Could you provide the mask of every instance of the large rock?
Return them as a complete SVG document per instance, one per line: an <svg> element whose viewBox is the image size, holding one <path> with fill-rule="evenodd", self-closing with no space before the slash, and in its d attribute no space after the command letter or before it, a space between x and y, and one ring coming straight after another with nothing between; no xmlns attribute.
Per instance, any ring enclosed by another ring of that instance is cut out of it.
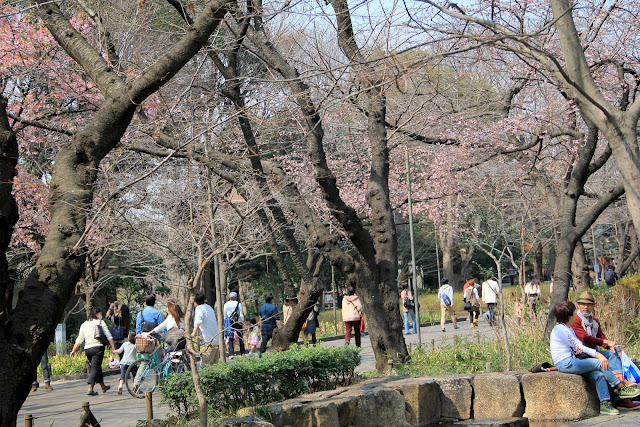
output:
<svg viewBox="0 0 640 427"><path fill-rule="evenodd" d="M471 418L472 400L473 390L471 384L472 375L450 375L446 376L432 377L433 380L438 383L440 390L441 412L441 417L447 419L452 419L463 420Z"/></svg>
<svg viewBox="0 0 640 427"><path fill-rule="evenodd" d="M235 417L223 418L215 421L215 425L218 427L275 427L263 418L256 415L248 415L241 417Z"/></svg>
<svg viewBox="0 0 640 427"><path fill-rule="evenodd" d="M382 386L372 388L366 387L353 389L344 395L345 398L354 398L356 402L355 411L350 423L346 424L342 424L342 414L341 417L341 425L347 425L355 427L372 427L376 426L385 427L409 427L412 425L405 419L405 401L402 395L398 391Z"/></svg>
<svg viewBox="0 0 640 427"><path fill-rule="evenodd" d="M587 380L580 375L568 374L557 372L532 373L522 375L521 383L526 405L524 416L532 421L553 420L564 420L571 421L595 416L599 414L599 400L593 382Z"/></svg>
<svg viewBox="0 0 640 427"><path fill-rule="evenodd" d="M512 417L522 417L525 407L525 402L522 395L519 379L516 376L503 373L487 373L473 376L472 384L474 393L473 404L473 416L476 420L509 418Z"/></svg>
<svg viewBox="0 0 640 427"><path fill-rule="evenodd" d="M439 422L441 417L440 404L440 386L433 380L421 378L414 379L405 379L387 383L386 387L394 389L400 392L404 398L405 402L405 415L408 422L413 425L426 425Z"/></svg>

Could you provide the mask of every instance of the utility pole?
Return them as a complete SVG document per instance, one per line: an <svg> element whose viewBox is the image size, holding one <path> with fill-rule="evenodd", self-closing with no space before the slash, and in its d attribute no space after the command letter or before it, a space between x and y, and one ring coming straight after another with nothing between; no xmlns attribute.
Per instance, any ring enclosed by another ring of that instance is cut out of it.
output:
<svg viewBox="0 0 640 427"><path fill-rule="evenodd" d="M416 275L415 247L414 242L413 217L412 210L411 182L410 171L410 163L408 145L405 148L406 169L407 179L408 209L409 211L410 246L411 244L412 274L413 292L415 303L414 307L416 318L416 323L418 339L418 345L422 345L421 339L420 322L419 302Z"/></svg>

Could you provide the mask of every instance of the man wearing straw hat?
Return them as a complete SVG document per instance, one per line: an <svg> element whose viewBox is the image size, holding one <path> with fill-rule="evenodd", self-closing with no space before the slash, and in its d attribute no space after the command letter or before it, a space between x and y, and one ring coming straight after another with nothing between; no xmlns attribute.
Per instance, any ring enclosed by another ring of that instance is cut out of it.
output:
<svg viewBox="0 0 640 427"><path fill-rule="evenodd" d="M607 358L609 362L610 369L615 376L624 384L638 386L635 384L631 384L624 379L622 363L619 357L614 350L616 343L605 336L600 323L598 319L594 317L593 312L595 305L595 299L592 293L588 290L581 293L577 301L577 309L574 320L571 325L578 339L586 346L595 349L599 345L602 349L598 351ZM635 409L640 407L640 402L634 402L629 399L621 399L615 404L618 406Z"/></svg>

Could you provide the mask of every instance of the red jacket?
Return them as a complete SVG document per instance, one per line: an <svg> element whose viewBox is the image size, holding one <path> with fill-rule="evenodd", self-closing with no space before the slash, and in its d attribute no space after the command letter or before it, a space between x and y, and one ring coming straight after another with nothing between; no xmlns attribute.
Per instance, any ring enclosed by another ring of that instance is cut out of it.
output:
<svg viewBox="0 0 640 427"><path fill-rule="evenodd" d="M598 324L598 331L596 337L589 335L582 325L582 321L580 317L576 313L574 320L571 324L571 326L575 333L578 339L586 346L595 349L597 345L603 347L603 341L607 339L602 330L602 328L598 319L594 317L594 321Z"/></svg>

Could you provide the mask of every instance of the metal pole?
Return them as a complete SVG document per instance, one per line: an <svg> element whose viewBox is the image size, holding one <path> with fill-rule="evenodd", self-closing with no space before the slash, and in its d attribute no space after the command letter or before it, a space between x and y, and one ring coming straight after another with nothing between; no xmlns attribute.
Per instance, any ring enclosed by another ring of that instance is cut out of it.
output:
<svg viewBox="0 0 640 427"><path fill-rule="evenodd" d="M413 293L415 301L415 307L414 307L417 325L418 345L421 346L420 314L418 293L416 275L415 249L414 242L413 218L412 209L411 185L410 170L410 163L408 146L405 146L406 171L407 177L407 189L408 199L409 221L411 251L412 267L412 273Z"/></svg>
<svg viewBox="0 0 640 427"><path fill-rule="evenodd" d="M434 222L435 242L436 261L437 263L437 271L438 283L436 287L438 289L441 284L441 275L439 257L439 248L438 239L439 237L437 229L435 229L435 224Z"/></svg>
<svg viewBox="0 0 640 427"><path fill-rule="evenodd" d="M334 325L335 335L338 335L337 326L337 300L338 296L336 288L335 277L334 267L332 264L331 269L331 278L332 282L333 298L333 307L334 321Z"/></svg>

